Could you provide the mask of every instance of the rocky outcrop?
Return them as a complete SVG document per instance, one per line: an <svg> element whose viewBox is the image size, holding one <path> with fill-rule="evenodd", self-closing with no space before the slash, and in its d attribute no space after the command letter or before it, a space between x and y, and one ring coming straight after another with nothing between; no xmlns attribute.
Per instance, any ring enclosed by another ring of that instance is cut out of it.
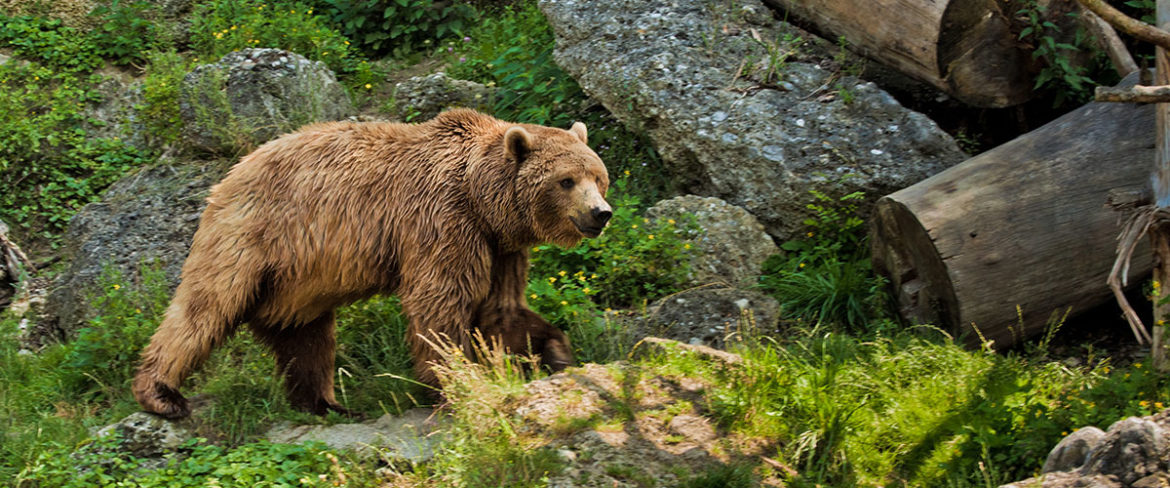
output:
<svg viewBox="0 0 1170 488"><path fill-rule="evenodd" d="M724 286L708 286L686 290L666 297L648 306L645 314L625 318L626 323L639 331L637 336L651 335L679 341L688 344L724 348L727 344L741 341L747 338L776 333L779 314L779 305L775 299L758 291L738 289Z"/></svg>
<svg viewBox="0 0 1170 488"><path fill-rule="evenodd" d="M762 265L769 256L780 252L759 221L744 209L727 203L717 198L686 195L658 202L645 213L653 221L668 219L684 223L677 226L682 238L692 246L688 284L694 286L716 283L723 283L741 287L750 287L758 282ZM693 227L685 224L693 217Z"/></svg>
<svg viewBox="0 0 1170 488"><path fill-rule="evenodd" d="M320 425L302 425L280 424L269 430L265 438L272 442L295 444L310 441L317 441L339 450L353 450L360 456L380 459L403 468L425 462L433 457L435 448L444 437L440 435L434 435L444 421L443 417L434 414L433 409L417 408L397 416L386 414L376 420L350 424Z"/></svg>
<svg viewBox="0 0 1170 488"><path fill-rule="evenodd" d="M809 213L810 189L836 196L861 189L872 200L937 172L965 158L954 141L925 116L905 109L886 92L835 69L824 69L816 62L833 57L828 46L807 33L773 18L772 13L756 0L741 0L715 8L701 2L541 0L539 4L557 35L556 62L574 76L588 95L598 100L627 125L645 131L654 142L677 185L690 193L719 197L758 216L771 236L783 242L794 236Z"/></svg>
<svg viewBox="0 0 1170 488"><path fill-rule="evenodd" d="M395 96L396 105L400 118L415 122L429 120L447 108L462 107L484 110L488 108L495 91L482 84L466 80L452 79L442 72L429 75L413 77L396 85Z"/></svg>
<svg viewBox="0 0 1170 488"><path fill-rule="evenodd" d="M311 61L295 53L274 49L247 49L227 54L216 63L199 66L184 77L180 90L180 114L184 124L183 140L196 149L213 153L228 154L240 153L308 123L344 119L355 111L344 88L337 81L333 72L320 62Z"/></svg>
<svg viewBox="0 0 1170 488"><path fill-rule="evenodd" d="M144 169L122 178L104 193L101 201L87 205L72 218L66 232L62 255L69 264L53 283L46 306L49 317L29 331L28 343L39 345L54 340L68 339L91 318L98 313L92 309L90 298L104 292L100 287L100 279L107 265L130 282L136 282L141 265L157 265L162 267L172 288L177 285L180 270L203 209L207 191L221 176L226 168L208 163L200 164L162 165Z"/></svg>
<svg viewBox="0 0 1170 488"><path fill-rule="evenodd" d="M1104 433L1093 427L1078 430L1059 443L1049 456L1039 477L1002 486L1001 488L1069 488L1082 487L1105 488L1150 488L1170 485L1170 444L1167 437L1170 433L1170 410L1155 415L1141 418L1133 417L1116 422Z"/></svg>
<svg viewBox="0 0 1170 488"><path fill-rule="evenodd" d="M104 78L95 88L100 97L98 101L87 106L85 112L87 122L85 128L87 135L92 138L118 139L136 148L145 149L148 145L149 134L144 124L139 120L136 108L143 100L143 85L141 81L126 81L116 75Z"/></svg>

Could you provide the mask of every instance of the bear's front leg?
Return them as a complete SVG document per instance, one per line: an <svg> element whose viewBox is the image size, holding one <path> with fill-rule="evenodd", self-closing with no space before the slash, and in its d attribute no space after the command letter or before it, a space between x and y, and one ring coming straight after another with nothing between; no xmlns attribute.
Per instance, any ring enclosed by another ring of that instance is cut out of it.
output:
<svg viewBox="0 0 1170 488"><path fill-rule="evenodd" d="M476 319L477 327L489 344L500 344L508 353L525 355L534 354L539 355L541 365L556 373L576 363L568 336L534 312L524 306L501 307L490 298L480 309Z"/></svg>

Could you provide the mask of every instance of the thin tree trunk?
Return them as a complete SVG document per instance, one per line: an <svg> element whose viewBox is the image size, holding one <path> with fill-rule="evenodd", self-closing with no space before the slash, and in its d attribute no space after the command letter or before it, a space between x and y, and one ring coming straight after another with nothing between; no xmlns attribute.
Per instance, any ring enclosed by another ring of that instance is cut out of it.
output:
<svg viewBox="0 0 1170 488"><path fill-rule="evenodd" d="M1167 371L1165 344L1165 322L1170 316L1170 243L1170 223L1156 221L1151 231L1154 260L1154 321L1151 354L1153 365L1158 371ZM1170 103L1160 103L1155 106L1156 119L1155 170L1153 180L1155 205L1162 208L1170 206ZM1166 48L1158 46L1155 53L1156 63L1155 85L1170 85L1170 59ZM1164 31L1170 28L1170 0L1157 0L1157 27Z"/></svg>

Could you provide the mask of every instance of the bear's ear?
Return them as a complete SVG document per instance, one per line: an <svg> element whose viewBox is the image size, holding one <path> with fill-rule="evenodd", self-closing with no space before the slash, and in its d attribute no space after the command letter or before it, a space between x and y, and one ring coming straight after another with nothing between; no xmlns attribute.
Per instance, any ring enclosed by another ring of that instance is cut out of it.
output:
<svg viewBox="0 0 1170 488"><path fill-rule="evenodd" d="M571 132L576 135L579 140L583 143L587 143L587 130L585 125L581 122L574 122L569 130Z"/></svg>
<svg viewBox="0 0 1170 488"><path fill-rule="evenodd" d="M522 126L513 126L507 130L504 136L505 153L507 157L521 163L526 158L532 147L531 135Z"/></svg>

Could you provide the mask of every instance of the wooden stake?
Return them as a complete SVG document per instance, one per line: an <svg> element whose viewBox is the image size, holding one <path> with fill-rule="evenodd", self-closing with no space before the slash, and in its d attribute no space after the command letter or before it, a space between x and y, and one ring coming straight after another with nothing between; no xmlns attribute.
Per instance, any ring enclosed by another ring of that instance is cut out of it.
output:
<svg viewBox="0 0 1170 488"><path fill-rule="evenodd" d="M1154 323L1153 327L1151 357L1154 367L1159 371L1167 371L1165 344L1165 320L1170 319L1170 224L1157 219L1150 231L1154 255ZM1159 208L1170 207L1170 103L1160 103L1155 106L1156 122L1155 159L1155 171L1153 177L1154 205ZM1159 43L1155 53L1156 66L1155 85L1170 85L1170 57L1168 57L1167 44ZM1164 32L1170 25L1170 0L1157 0L1157 27Z"/></svg>
<svg viewBox="0 0 1170 488"><path fill-rule="evenodd" d="M1128 88L1106 87L1097 87L1095 90L1095 101L1100 102L1143 103L1170 103L1170 86L1139 86Z"/></svg>

